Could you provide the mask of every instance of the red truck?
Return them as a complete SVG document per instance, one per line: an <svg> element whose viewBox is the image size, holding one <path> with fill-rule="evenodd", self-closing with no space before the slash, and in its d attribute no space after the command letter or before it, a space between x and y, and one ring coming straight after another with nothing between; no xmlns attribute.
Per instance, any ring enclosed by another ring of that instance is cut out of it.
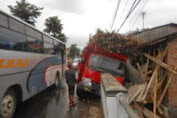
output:
<svg viewBox="0 0 177 118"><path fill-rule="evenodd" d="M116 53L111 53L95 46L93 45L88 45L84 50L82 54L81 62L78 65L78 76L77 80L78 84L77 89L77 93L80 98L84 97L85 93L92 93L98 95L100 95L100 73L105 72L111 73L119 82L123 84L124 83L125 67L124 65L126 60L128 59L125 55Z"/></svg>

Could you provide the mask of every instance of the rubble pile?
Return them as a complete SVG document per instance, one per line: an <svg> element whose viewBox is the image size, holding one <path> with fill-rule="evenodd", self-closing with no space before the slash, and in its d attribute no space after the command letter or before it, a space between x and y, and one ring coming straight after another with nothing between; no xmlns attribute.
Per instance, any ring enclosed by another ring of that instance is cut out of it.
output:
<svg viewBox="0 0 177 118"><path fill-rule="evenodd" d="M136 39L131 36L124 36L114 32L105 32L101 30L98 29L97 33L94 35L90 37L89 44L95 45L105 50L110 52L111 53L118 53L127 54L125 55L130 54L135 54L136 52L140 52L139 48L142 43L141 40Z"/></svg>
<svg viewBox="0 0 177 118"><path fill-rule="evenodd" d="M176 67L172 67L169 65L165 63L165 61L166 49L163 51L159 51L157 55L150 56L152 55L146 53L142 54L147 58L147 63L146 61L145 65L140 65L137 61L137 70L140 75L141 75L141 79L143 79L142 83L138 83L133 85L129 87L128 92L128 101L131 106L137 111L138 115L142 118L146 117L147 118L169 118L167 103L166 105L163 101L165 97L170 84L171 80L172 79L174 74L177 74L177 72L175 71L177 68ZM169 75L167 74L170 73Z"/></svg>

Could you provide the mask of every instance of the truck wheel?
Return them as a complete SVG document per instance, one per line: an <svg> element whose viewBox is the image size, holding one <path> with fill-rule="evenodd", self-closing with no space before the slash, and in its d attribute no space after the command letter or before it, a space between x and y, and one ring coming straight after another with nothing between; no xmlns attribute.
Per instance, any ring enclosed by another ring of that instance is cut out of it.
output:
<svg viewBox="0 0 177 118"><path fill-rule="evenodd" d="M12 118L16 110L17 104L17 98L15 93L13 89L9 89L4 96L2 101L1 106L0 117L3 118Z"/></svg>
<svg viewBox="0 0 177 118"><path fill-rule="evenodd" d="M84 99L84 92L81 90L77 88L77 94L80 99Z"/></svg>

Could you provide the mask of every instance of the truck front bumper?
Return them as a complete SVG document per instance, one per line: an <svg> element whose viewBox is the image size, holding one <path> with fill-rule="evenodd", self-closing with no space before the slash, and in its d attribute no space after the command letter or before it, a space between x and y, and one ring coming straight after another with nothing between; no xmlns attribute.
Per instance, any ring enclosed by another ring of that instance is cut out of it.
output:
<svg viewBox="0 0 177 118"><path fill-rule="evenodd" d="M91 84L79 82L77 90L78 89L79 89L85 92L92 93L93 94L100 95L100 84L99 84L92 82L91 83Z"/></svg>

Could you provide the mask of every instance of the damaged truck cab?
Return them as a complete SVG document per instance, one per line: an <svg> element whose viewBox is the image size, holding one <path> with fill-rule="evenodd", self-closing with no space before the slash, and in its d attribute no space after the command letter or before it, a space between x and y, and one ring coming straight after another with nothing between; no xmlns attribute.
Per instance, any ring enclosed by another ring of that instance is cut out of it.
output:
<svg viewBox="0 0 177 118"><path fill-rule="evenodd" d="M127 60L127 57L121 54L115 53L110 53L102 49L92 45L88 45L84 50L82 56L81 62L78 65L78 76L77 80L78 82L77 93L80 98L84 97L85 93L90 93L98 95L100 95L100 83L101 73L104 72L111 73L119 82L123 84L124 83L125 67L124 65L126 60Z"/></svg>

